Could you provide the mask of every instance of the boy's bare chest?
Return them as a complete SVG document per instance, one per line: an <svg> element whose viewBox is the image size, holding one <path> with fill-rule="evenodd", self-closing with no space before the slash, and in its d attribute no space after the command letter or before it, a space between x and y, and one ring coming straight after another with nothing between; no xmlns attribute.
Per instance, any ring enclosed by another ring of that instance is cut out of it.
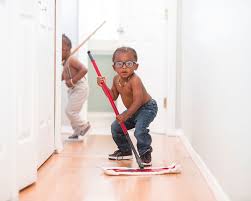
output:
<svg viewBox="0 0 251 201"><path fill-rule="evenodd" d="M120 86L122 85L117 84L117 89L120 95L122 96L131 97L133 93L132 89L130 85L131 84L127 84L124 86Z"/></svg>

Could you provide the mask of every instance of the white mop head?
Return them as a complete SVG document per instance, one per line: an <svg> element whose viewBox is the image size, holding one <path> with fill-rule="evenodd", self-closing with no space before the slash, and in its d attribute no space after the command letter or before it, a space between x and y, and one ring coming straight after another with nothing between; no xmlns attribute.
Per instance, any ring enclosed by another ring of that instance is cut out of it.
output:
<svg viewBox="0 0 251 201"><path fill-rule="evenodd" d="M102 168L105 174L110 175L116 176L119 175L124 175L133 176L137 175L141 176L146 175L153 175L172 174L176 174L181 172L181 167L182 166L173 164L167 167L147 167L143 169L136 168L120 167L104 167Z"/></svg>

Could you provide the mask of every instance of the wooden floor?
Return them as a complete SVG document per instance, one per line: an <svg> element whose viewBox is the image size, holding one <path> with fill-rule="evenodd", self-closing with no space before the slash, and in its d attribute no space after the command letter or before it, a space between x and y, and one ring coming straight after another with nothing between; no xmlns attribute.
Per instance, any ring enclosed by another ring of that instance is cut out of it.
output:
<svg viewBox="0 0 251 201"><path fill-rule="evenodd" d="M170 137L159 135L153 135L153 166L167 165L174 161L182 165L182 173L177 175L141 176L107 176L102 173L101 166L124 166L137 167L135 160L123 162L111 161L107 160L107 155L113 152L116 148L112 140L111 136L102 136L90 135L85 138L84 142L69 142L64 144L64 150L62 153L53 155L38 171L38 181L20 192L20 201L216 201L211 191L208 187L204 179L188 154L178 137ZM134 137L131 137L134 142Z"/></svg>

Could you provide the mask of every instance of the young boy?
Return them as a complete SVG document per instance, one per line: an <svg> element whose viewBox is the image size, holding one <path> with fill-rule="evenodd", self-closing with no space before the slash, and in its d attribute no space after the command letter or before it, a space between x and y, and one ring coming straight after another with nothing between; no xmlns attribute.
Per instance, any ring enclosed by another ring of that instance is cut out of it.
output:
<svg viewBox="0 0 251 201"><path fill-rule="evenodd" d="M68 103L65 111L70 121L72 127L74 131L73 135L70 136L69 139L77 140L80 134L82 136L89 130L90 126L89 122L85 123L80 116L80 112L84 103L87 99L89 91L88 83L85 77L87 73L87 68L74 57L69 55L71 55L71 50L72 46L71 41L67 36L63 34L62 39L62 57L63 65L62 80L65 80L65 83L69 89L68 90Z"/></svg>
<svg viewBox="0 0 251 201"><path fill-rule="evenodd" d="M142 161L145 166L151 166L151 155L152 149L151 144L152 140L148 128L150 124L154 119L157 113L158 109L156 102L151 97L147 92L141 80L138 75L136 75L135 71L138 67L137 60L137 55L136 51L132 48L128 47L120 47L114 52L112 60L114 61L113 68L117 74L114 78L112 87L110 90L113 100L117 99L119 95L121 96L123 103L127 109L126 111L116 117L116 121L112 122L111 128L112 136L114 140L118 147L118 150L113 153L109 155L108 159L115 160L132 159L132 151L121 128L119 123L123 122L128 130L135 128L134 134L137 140L137 147L140 157ZM101 83L106 81L104 77L98 77L97 80L98 85L101 86Z"/></svg>

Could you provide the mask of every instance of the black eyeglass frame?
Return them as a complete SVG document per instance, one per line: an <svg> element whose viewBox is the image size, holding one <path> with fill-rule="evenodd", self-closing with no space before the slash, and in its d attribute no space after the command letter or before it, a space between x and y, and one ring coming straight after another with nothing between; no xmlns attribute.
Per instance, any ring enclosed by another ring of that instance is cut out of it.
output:
<svg viewBox="0 0 251 201"><path fill-rule="evenodd" d="M138 63L135 61L126 61L124 62L120 61L116 61L118 62L114 62L114 64L113 64L115 68L123 68L124 64L127 68L131 68L136 64Z"/></svg>

